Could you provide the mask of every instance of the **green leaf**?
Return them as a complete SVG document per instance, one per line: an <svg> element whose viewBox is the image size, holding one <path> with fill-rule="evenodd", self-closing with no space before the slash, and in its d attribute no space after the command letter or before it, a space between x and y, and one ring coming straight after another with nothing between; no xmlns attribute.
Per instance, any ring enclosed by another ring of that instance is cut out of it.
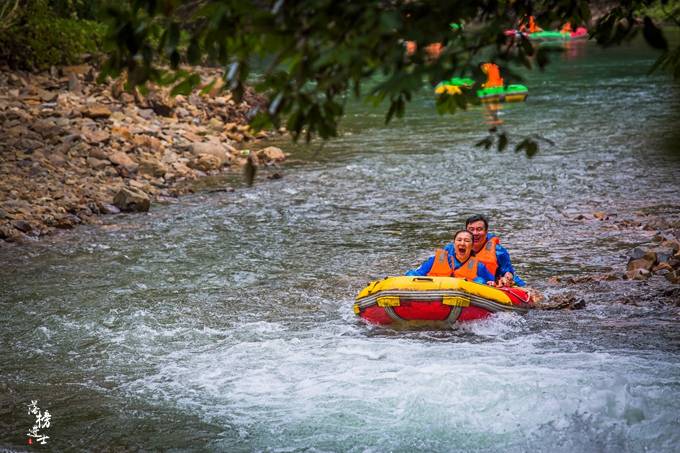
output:
<svg viewBox="0 0 680 453"><path fill-rule="evenodd" d="M668 43L663 33L653 22L648 16L645 16L643 20L643 35L647 43L651 46L657 49L666 50L668 49Z"/></svg>

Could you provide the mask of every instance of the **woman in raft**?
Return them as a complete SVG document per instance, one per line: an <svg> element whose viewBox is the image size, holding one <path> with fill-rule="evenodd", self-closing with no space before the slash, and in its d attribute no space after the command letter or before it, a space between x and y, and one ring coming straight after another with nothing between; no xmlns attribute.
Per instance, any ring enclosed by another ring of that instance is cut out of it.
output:
<svg viewBox="0 0 680 453"><path fill-rule="evenodd" d="M416 269L409 270L405 275L410 276L441 276L462 278L468 281L495 286L494 277L485 266L472 255L473 243L474 239L472 233L466 230L461 230L454 233L453 243L446 244L445 248L436 250L435 255L430 257Z"/></svg>

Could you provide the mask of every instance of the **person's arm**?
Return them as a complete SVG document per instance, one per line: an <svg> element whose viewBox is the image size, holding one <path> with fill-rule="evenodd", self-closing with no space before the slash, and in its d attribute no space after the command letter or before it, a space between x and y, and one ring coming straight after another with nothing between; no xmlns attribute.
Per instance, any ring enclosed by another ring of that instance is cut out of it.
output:
<svg viewBox="0 0 680 453"><path fill-rule="evenodd" d="M487 268L482 262L478 262L477 271L477 277L473 281L480 284L487 284L490 282L494 283L494 277Z"/></svg>
<svg viewBox="0 0 680 453"><path fill-rule="evenodd" d="M509 253L505 248L500 245L496 245L496 253L498 268L496 273L499 278L506 278L511 277L507 274L511 274L515 285L520 286L524 286L526 285L524 281L516 275L514 268L512 265Z"/></svg>
<svg viewBox="0 0 680 453"><path fill-rule="evenodd" d="M418 267L418 268L410 270L405 273L406 276L427 276L431 269L433 265L435 256L431 256Z"/></svg>

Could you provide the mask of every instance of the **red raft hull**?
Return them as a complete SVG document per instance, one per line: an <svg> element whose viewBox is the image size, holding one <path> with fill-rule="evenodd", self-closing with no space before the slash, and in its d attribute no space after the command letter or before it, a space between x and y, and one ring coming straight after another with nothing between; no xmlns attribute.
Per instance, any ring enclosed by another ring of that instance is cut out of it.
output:
<svg viewBox="0 0 680 453"><path fill-rule="evenodd" d="M373 292L364 290L357 299L354 310L360 317L371 324L386 325L397 323L417 324L423 322L442 322L451 323L477 320L486 318L497 312L510 312L525 313L531 307L529 293L519 288L492 288L467 282L454 282L453 286L447 281L447 287L428 290L422 292L391 287ZM441 282L428 278L417 278L413 280L427 280L434 285ZM401 285L405 278L401 277ZM422 282L416 281L416 285Z"/></svg>

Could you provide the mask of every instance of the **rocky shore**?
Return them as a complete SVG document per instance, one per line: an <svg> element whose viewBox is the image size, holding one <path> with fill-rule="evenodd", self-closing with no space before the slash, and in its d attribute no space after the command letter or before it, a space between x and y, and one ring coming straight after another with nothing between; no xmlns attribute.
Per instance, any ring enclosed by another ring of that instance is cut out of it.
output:
<svg viewBox="0 0 680 453"><path fill-rule="evenodd" d="M0 240L20 241L45 235L57 229L68 229L80 224L96 222L99 215L130 211L146 211L152 203L190 190L187 182L201 177L240 170L246 164L251 166L285 160L285 154L277 147L264 147L260 140L269 137L264 131L256 134L247 125L247 114L264 100L252 92L247 92L242 102L236 103L227 91L220 91L219 70L200 69L201 78L207 87L212 80L217 80L208 93L171 97L166 89L152 89L146 96L125 92L122 79L104 85L95 83L97 69L84 65L56 68L44 74L19 73L0 68Z"/></svg>

